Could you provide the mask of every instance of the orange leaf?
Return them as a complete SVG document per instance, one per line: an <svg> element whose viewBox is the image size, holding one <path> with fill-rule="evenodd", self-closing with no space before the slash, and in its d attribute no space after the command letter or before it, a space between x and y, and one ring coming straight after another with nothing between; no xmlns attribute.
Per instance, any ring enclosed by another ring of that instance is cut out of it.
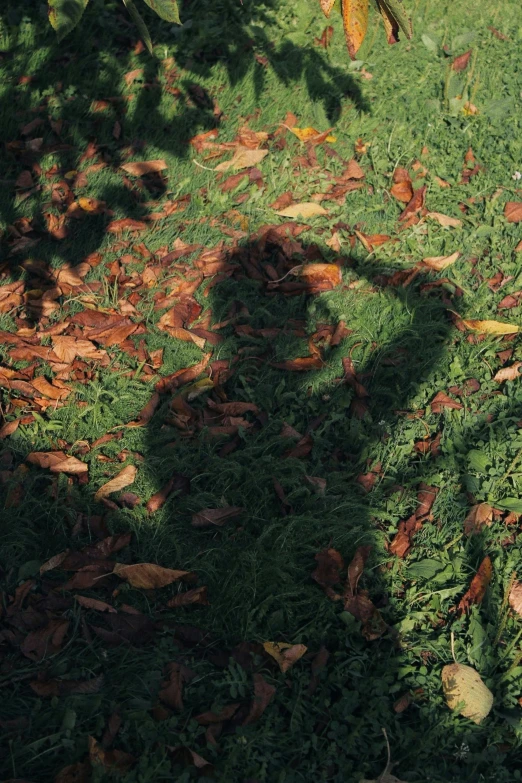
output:
<svg viewBox="0 0 522 783"><path fill-rule="evenodd" d="M122 165L121 168L126 172L137 177L151 173L159 172L168 168L166 161L162 159L157 159L157 160L138 162L133 162Z"/></svg>
<svg viewBox="0 0 522 783"><path fill-rule="evenodd" d="M321 9L326 17L328 19L330 15L332 10L335 3L335 0L320 0L320 3Z"/></svg>
<svg viewBox="0 0 522 783"><path fill-rule="evenodd" d="M504 210L504 214L508 222L513 223L522 221L522 202L506 202Z"/></svg>
<svg viewBox="0 0 522 783"><path fill-rule="evenodd" d="M484 597L487 588L492 578L492 563L490 557L486 556L483 560L476 574L471 581L470 588L462 598L457 607L457 611L460 615L465 612L470 608L472 604L480 604Z"/></svg>
<svg viewBox="0 0 522 783"><path fill-rule="evenodd" d="M368 22L368 0L342 0L342 10L344 30L346 42L349 54L352 60L355 60L356 54L360 47L364 39L366 33Z"/></svg>
<svg viewBox="0 0 522 783"><path fill-rule="evenodd" d="M112 479L99 488L94 497L95 501L99 501L110 494L134 483L137 471L135 465L127 465Z"/></svg>

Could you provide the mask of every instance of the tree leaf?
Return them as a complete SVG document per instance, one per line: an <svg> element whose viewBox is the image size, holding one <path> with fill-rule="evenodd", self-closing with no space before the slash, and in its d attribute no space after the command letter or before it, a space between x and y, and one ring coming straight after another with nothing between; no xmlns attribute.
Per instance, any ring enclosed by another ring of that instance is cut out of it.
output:
<svg viewBox="0 0 522 783"><path fill-rule="evenodd" d="M270 656L276 660L283 674L287 671L306 653L308 648L302 644L293 645L281 642L264 642L263 646L265 650Z"/></svg>
<svg viewBox="0 0 522 783"><path fill-rule="evenodd" d="M522 366L522 362L518 361L507 367L503 368L498 371L495 375L493 379L496 382L512 381L520 377L521 373L519 368Z"/></svg>
<svg viewBox="0 0 522 783"><path fill-rule="evenodd" d="M134 176L141 176L146 174L159 172L168 168L168 165L165 160L161 159L138 162L132 162L122 165L121 169Z"/></svg>
<svg viewBox="0 0 522 783"><path fill-rule="evenodd" d="M457 607L457 611L461 614L468 610L472 604L478 605L482 602L487 588L492 578L492 563L490 557L486 556L481 563L477 572L471 582L470 587L462 598Z"/></svg>
<svg viewBox="0 0 522 783"><path fill-rule="evenodd" d="M441 226L446 227L461 227L463 222L459 219L448 216L442 213L436 212L427 212L426 217L436 220Z"/></svg>
<svg viewBox="0 0 522 783"><path fill-rule="evenodd" d="M423 259L423 265L435 271L441 271L445 269L450 266L457 261L460 256L460 252L458 250L452 254L448 256L429 257Z"/></svg>
<svg viewBox="0 0 522 783"><path fill-rule="evenodd" d="M522 582L518 581L514 581L512 585L510 590L508 599L510 607L520 616L522 617Z"/></svg>
<svg viewBox="0 0 522 783"><path fill-rule="evenodd" d="M94 497L95 501L98 501L106 497L110 494L132 484L135 480L137 470L134 465L127 465L112 479L99 488Z"/></svg>
<svg viewBox="0 0 522 783"><path fill-rule="evenodd" d="M462 319L462 324L471 331L485 334L504 335L518 333L521 328L517 325L491 320L474 320L476 319L466 320Z"/></svg>
<svg viewBox="0 0 522 783"><path fill-rule="evenodd" d="M409 40L412 38L412 32L411 21L404 8L401 0L379 0L379 4L385 7L389 17L395 21L395 22Z"/></svg>
<svg viewBox="0 0 522 783"><path fill-rule="evenodd" d="M464 531L466 535L477 534L482 532L483 528L491 525L493 517L493 508L487 503L483 502L475 505L471 508L464 522Z"/></svg>
<svg viewBox="0 0 522 783"><path fill-rule="evenodd" d="M327 210L319 204L315 202L304 202L299 204L294 204L276 213L277 214L284 217L295 218L301 217L305 219L310 217L328 215Z"/></svg>
<svg viewBox="0 0 522 783"><path fill-rule="evenodd" d="M494 698L491 692L484 683L477 671L470 666L454 663L444 667L441 675L444 694L449 708L453 710L458 709L460 715L468 718L479 725L489 713L492 707Z"/></svg>
<svg viewBox="0 0 522 783"><path fill-rule="evenodd" d="M176 0L144 0L145 3L159 16L166 21L181 24L178 6Z"/></svg>
<svg viewBox="0 0 522 783"><path fill-rule="evenodd" d="M65 455L64 452L56 451L58 452L32 452L26 457L27 461L41 468L47 468L54 473L59 473L76 474L88 472L88 465L74 457Z"/></svg>
<svg viewBox="0 0 522 783"><path fill-rule="evenodd" d="M513 223L522 221L522 202L506 202L504 210L504 214L508 222Z"/></svg>
<svg viewBox="0 0 522 783"><path fill-rule="evenodd" d="M194 527L208 527L212 525L222 526L228 519L235 517L241 514L245 510L241 507L228 506L221 508L210 508L204 509L194 514L191 522Z"/></svg>
<svg viewBox="0 0 522 783"><path fill-rule="evenodd" d="M153 50L152 43L148 29L143 19L134 4L133 0L122 0L127 9L133 21L137 27L140 35L147 49L152 56Z"/></svg>
<svg viewBox="0 0 522 783"><path fill-rule="evenodd" d="M50 23L56 32L59 42L73 30L80 20L87 5L90 0L48 0L48 14Z"/></svg>
<svg viewBox="0 0 522 783"><path fill-rule="evenodd" d="M368 22L368 0L342 0L342 12L345 37L348 50L351 59L355 60L357 51L358 51L364 39L367 30Z"/></svg>
<svg viewBox="0 0 522 783"><path fill-rule="evenodd" d="M322 132L319 131L313 127L297 128L299 127L290 127L289 130L301 141L315 145L321 144L325 141L332 143L336 141L335 137L330 135L332 128Z"/></svg>
<svg viewBox="0 0 522 783"><path fill-rule="evenodd" d="M193 580L196 576L192 572L170 569L151 563L143 563L127 565L118 562L114 567L113 573L126 581L133 587L143 589L154 589L166 586L176 581L183 579Z"/></svg>
<svg viewBox="0 0 522 783"><path fill-rule="evenodd" d="M390 45L398 43L399 39L398 35L399 31L399 26L397 20L395 19L386 5L382 0L377 0L377 4L383 20L387 41Z"/></svg>
<svg viewBox="0 0 522 783"><path fill-rule="evenodd" d="M238 146L234 153L234 156L228 161L223 162L215 167L215 171L227 171L231 169L236 170L255 166L262 161L264 157L268 154L268 150L258 149L253 149L246 147Z"/></svg>
<svg viewBox="0 0 522 783"><path fill-rule="evenodd" d="M328 19L335 4L336 0L320 0L320 3L321 9L326 17Z"/></svg>

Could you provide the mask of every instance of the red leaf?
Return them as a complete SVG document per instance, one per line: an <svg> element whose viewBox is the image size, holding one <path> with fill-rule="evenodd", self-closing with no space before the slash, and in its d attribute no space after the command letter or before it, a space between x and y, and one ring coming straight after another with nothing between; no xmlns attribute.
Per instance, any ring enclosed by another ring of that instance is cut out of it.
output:
<svg viewBox="0 0 522 783"><path fill-rule="evenodd" d="M454 59L451 66L452 70L458 72L465 70L469 62L472 52L471 48L470 50L459 56Z"/></svg>
<svg viewBox="0 0 522 783"><path fill-rule="evenodd" d="M456 610L458 614L462 614L468 611L471 606L480 604L484 597L487 588L492 578L492 563L490 557L486 556L480 565L476 575L472 579L470 587L459 603Z"/></svg>

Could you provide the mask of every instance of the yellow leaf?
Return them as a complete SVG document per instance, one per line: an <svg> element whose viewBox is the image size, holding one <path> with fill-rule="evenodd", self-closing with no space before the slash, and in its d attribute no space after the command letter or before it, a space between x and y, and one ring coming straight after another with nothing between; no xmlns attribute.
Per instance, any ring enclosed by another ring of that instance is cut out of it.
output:
<svg viewBox="0 0 522 783"><path fill-rule="evenodd" d="M231 160L220 163L219 165L215 167L215 171L227 171L231 169L235 170L239 170L257 165L268 153L268 150L256 149L251 149L247 147L238 146Z"/></svg>
<svg viewBox="0 0 522 783"><path fill-rule="evenodd" d="M294 127L288 128L298 139L304 142L315 144L319 144L325 141L333 144L336 140L336 136L330 135L332 128L322 132L312 127L301 128Z"/></svg>
<svg viewBox="0 0 522 783"><path fill-rule="evenodd" d="M355 60L357 51L358 51L364 39L368 24L368 0L342 0L342 10L344 29L346 42L349 54L352 60Z"/></svg>
<svg viewBox="0 0 522 783"><path fill-rule="evenodd" d="M473 320L462 320L462 324L471 331L487 334L500 335L504 335L518 333L520 330L520 326L492 320Z"/></svg>
<svg viewBox="0 0 522 783"><path fill-rule="evenodd" d="M457 251L449 256L430 257L423 259L423 264L430 269L437 271L441 271L445 269L457 261L460 256L460 252Z"/></svg>
<svg viewBox="0 0 522 783"><path fill-rule="evenodd" d="M282 673L287 671L306 653L307 649L306 645L300 644L293 645L286 643L268 642L264 642L263 646L266 652L277 661Z"/></svg>
<svg viewBox="0 0 522 783"><path fill-rule="evenodd" d="M329 214L321 205L314 202L304 202L300 204L294 204L281 211L275 213L283 217L296 218L301 217L306 219L310 217Z"/></svg>
<svg viewBox="0 0 522 783"><path fill-rule="evenodd" d="M98 501L106 497L113 492L117 491L133 483L134 483L137 471L135 465L128 465L121 470L115 477L100 487L96 493L94 499Z"/></svg>
<svg viewBox="0 0 522 783"><path fill-rule="evenodd" d="M195 575L191 572L170 569L151 563L143 563L127 565L120 563L116 563L112 572L126 581L133 587L143 589L153 589L160 588L182 579L194 579Z"/></svg>
<svg viewBox="0 0 522 783"><path fill-rule="evenodd" d="M444 694L449 708L453 710L458 709L460 715L468 718L479 725L488 714L492 708L494 696L484 683L478 673L470 666L454 663L444 667L441 675Z"/></svg>
<svg viewBox="0 0 522 783"><path fill-rule="evenodd" d="M326 17L328 19L330 15L334 5L335 5L335 0L320 0L320 3L321 9Z"/></svg>

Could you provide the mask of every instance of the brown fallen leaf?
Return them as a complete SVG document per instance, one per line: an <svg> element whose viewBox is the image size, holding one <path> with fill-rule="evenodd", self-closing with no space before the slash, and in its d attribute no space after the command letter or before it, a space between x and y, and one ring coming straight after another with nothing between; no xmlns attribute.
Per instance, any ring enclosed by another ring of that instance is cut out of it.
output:
<svg viewBox="0 0 522 783"><path fill-rule="evenodd" d="M459 410L463 409L464 406L460 403L454 400L447 395L443 392L438 392L435 396L430 404L433 413L441 413L444 408Z"/></svg>
<svg viewBox="0 0 522 783"><path fill-rule="evenodd" d="M123 218L115 221L111 221L105 231L109 233L119 234L125 231L145 231L148 227L147 223L129 218Z"/></svg>
<svg viewBox="0 0 522 783"><path fill-rule="evenodd" d="M272 700L276 692L276 688L268 683L266 681L260 673L253 674L254 686L254 697L251 704L249 712L242 725L248 725L258 720L264 712Z"/></svg>
<svg viewBox="0 0 522 783"><path fill-rule="evenodd" d="M273 363L272 366L277 369L301 372L308 371L314 369L320 369L324 367L324 363L320 356L310 356L308 357L302 357L277 363Z"/></svg>
<svg viewBox="0 0 522 783"><path fill-rule="evenodd" d="M498 383L515 380L520 377L520 367L522 367L522 362L518 361L507 367L503 368L498 371L494 376L493 380Z"/></svg>
<svg viewBox="0 0 522 783"><path fill-rule="evenodd" d="M20 651L28 658L34 661L41 661L44 657L55 655L60 651L69 627L69 623L67 620L55 618L50 620L46 626L30 632L25 638L20 646Z"/></svg>
<svg viewBox="0 0 522 783"><path fill-rule="evenodd" d="M140 427L146 426L152 418L161 400L159 393L154 392L149 401L140 412L136 421L130 422L125 426L129 428Z"/></svg>
<svg viewBox="0 0 522 783"><path fill-rule="evenodd" d="M350 595L352 596L356 594L358 582L363 572L365 564L368 558L372 548L370 545L364 545L358 547L351 562L348 567L347 578L345 588L345 595Z"/></svg>
<svg viewBox="0 0 522 783"><path fill-rule="evenodd" d="M275 212L280 216L292 218L298 218L300 217L305 219L316 216L323 216L328 214L327 210L319 204L315 202L301 202L303 203L293 204L282 210Z"/></svg>
<svg viewBox="0 0 522 783"><path fill-rule="evenodd" d="M404 203L408 204L413 197L413 187L411 178L408 171L404 168L396 168L393 174L393 184L390 190L391 195L398 200Z"/></svg>
<svg viewBox="0 0 522 783"><path fill-rule="evenodd" d="M191 572L167 568L151 563L143 563L127 565L120 563L116 563L112 572L129 583L133 587L140 589L154 589L163 587L180 580L193 581L195 577L195 573Z"/></svg>
<svg viewBox="0 0 522 783"><path fill-rule="evenodd" d="M53 348L55 355L63 362L70 363L77 357L95 360L101 360L107 356L107 352L103 349L96 348L95 344L89 340L85 340L70 336L57 335L52 337Z"/></svg>
<svg viewBox="0 0 522 783"><path fill-rule="evenodd" d="M458 708L461 715L468 718L479 725L489 713L493 705L494 697L484 683L476 670L469 666L456 663L445 665L441 673L443 689L448 707L453 710Z"/></svg>
<svg viewBox="0 0 522 783"><path fill-rule="evenodd" d="M268 153L268 150L258 149L252 149L248 147L238 146L235 151L233 157L228 161L222 162L215 167L215 171L227 171L231 169L238 170L255 166L263 160Z"/></svg>
<svg viewBox="0 0 522 783"><path fill-rule="evenodd" d="M264 642L263 647L266 653L276 660L282 673L286 673L307 651L308 648L302 644L297 644L293 645L288 643L280 642Z"/></svg>
<svg viewBox="0 0 522 783"><path fill-rule="evenodd" d="M168 168L166 161L162 159L147 161L126 163L120 167L127 173L137 177L152 173L159 172Z"/></svg>
<svg viewBox="0 0 522 783"><path fill-rule="evenodd" d="M483 599L487 588L492 578L492 563L490 557L486 556L481 563L477 572L471 582L470 587L460 601L456 608L457 614L462 614L468 611L473 604L478 605Z"/></svg>
<svg viewBox="0 0 522 783"><path fill-rule="evenodd" d="M423 259L422 264L426 267L435 271L441 271L445 269L450 266L457 261L460 256L460 252L457 251L452 254L448 256L428 257Z"/></svg>
<svg viewBox="0 0 522 783"><path fill-rule="evenodd" d="M504 215L509 223L513 223L522 221L522 202L506 202L504 209Z"/></svg>
<svg viewBox="0 0 522 783"><path fill-rule="evenodd" d="M344 569L344 561L339 551L333 548L329 548L316 554L315 558L317 565L311 576L323 589L328 597L334 600L340 600L342 596L334 591L333 587L341 582L340 572Z"/></svg>
<svg viewBox="0 0 522 783"><path fill-rule="evenodd" d="M311 289L331 290L342 283L342 275L340 267L335 264L315 263L303 265L299 272L299 278L307 283Z"/></svg>
<svg viewBox="0 0 522 783"><path fill-rule="evenodd" d="M244 512L244 508L240 507L227 506L222 508L207 508L193 514L191 523L193 527L201 528L213 525L222 526L227 520L238 516Z"/></svg>
<svg viewBox="0 0 522 783"><path fill-rule="evenodd" d="M346 596L344 602L344 610L353 615L361 624L361 632L365 639L372 641L383 635L387 630L387 626L378 610L367 595L361 593L353 596Z"/></svg>
<svg viewBox="0 0 522 783"><path fill-rule="evenodd" d="M65 453L60 451L54 452L33 452L28 455L26 459L30 463L42 468L47 468L56 473L67 473L73 475L88 472L88 465L74 457L65 455Z"/></svg>
<svg viewBox="0 0 522 783"><path fill-rule="evenodd" d="M114 492L118 491L134 483L136 476L137 470L134 465L127 465L112 479L100 487L95 494L94 498L97 502Z"/></svg>
<svg viewBox="0 0 522 783"><path fill-rule="evenodd" d="M197 588L194 588L178 595L168 601L167 607L172 608L177 608L195 604L208 606L209 602L207 596L207 586L202 586Z"/></svg>
<svg viewBox="0 0 522 783"><path fill-rule="evenodd" d="M467 535L477 534L482 532L485 527L491 525L493 518L493 508L488 503L484 502L475 505L471 508L464 522L464 533Z"/></svg>
<svg viewBox="0 0 522 783"><path fill-rule="evenodd" d="M413 215L424 207L425 196L427 188L426 186L422 186L422 187L414 191L412 198L403 211L399 216L399 221L403 221Z"/></svg>
<svg viewBox="0 0 522 783"><path fill-rule="evenodd" d="M0 427L0 440L4 439L8 437L14 433L18 428L20 424L20 419L16 419L5 423Z"/></svg>
<svg viewBox="0 0 522 783"><path fill-rule="evenodd" d="M116 613L117 611L114 607L107 603L103 601L86 596L79 595L75 595L74 598L79 604L85 608L91 609L103 612Z"/></svg>
<svg viewBox="0 0 522 783"><path fill-rule="evenodd" d="M161 689L158 694L159 699L170 708L179 711L183 711L183 691L184 685L194 679L195 675L189 668L176 662L170 662L165 669L168 676L168 680L164 681Z"/></svg>
<svg viewBox="0 0 522 783"><path fill-rule="evenodd" d="M101 766L107 769L110 769L122 774L129 771L137 760L130 754L120 750L115 749L109 750L104 750L94 737L89 736L88 740L89 752L89 760L93 766Z"/></svg>
<svg viewBox="0 0 522 783"><path fill-rule="evenodd" d="M355 229L354 233L368 253L374 253L375 248L389 241L393 239L388 235L378 234L367 235Z"/></svg>
<svg viewBox="0 0 522 783"><path fill-rule="evenodd" d="M54 778L54 783L90 783L92 770L91 765L89 761L85 761L69 765L61 769Z"/></svg>
<svg viewBox="0 0 522 783"><path fill-rule="evenodd" d="M518 581L514 581L511 586L508 599L510 607L520 616L522 617L522 582Z"/></svg>
<svg viewBox="0 0 522 783"><path fill-rule="evenodd" d="M459 56L455 57L451 65L451 70L458 72L465 70L469 62L470 58L472 54L472 49Z"/></svg>
<svg viewBox="0 0 522 783"><path fill-rule="evenodd" d="M69 694L90 694L99 693L104 683L104 676L100 675L89 680L75 680L61 679L39 680L28 683L33 691L39 696L45 698L65 696Z"/></svg>
<svg viewBox="0 0 522 783"><path fill-rule="evenodd" d="M400 558L404 558L408 553L412 545L412 540L414 536L422 527L422 521L414 514L406 520L399 522L398 531L389 547L390 552Z"/></svg>

